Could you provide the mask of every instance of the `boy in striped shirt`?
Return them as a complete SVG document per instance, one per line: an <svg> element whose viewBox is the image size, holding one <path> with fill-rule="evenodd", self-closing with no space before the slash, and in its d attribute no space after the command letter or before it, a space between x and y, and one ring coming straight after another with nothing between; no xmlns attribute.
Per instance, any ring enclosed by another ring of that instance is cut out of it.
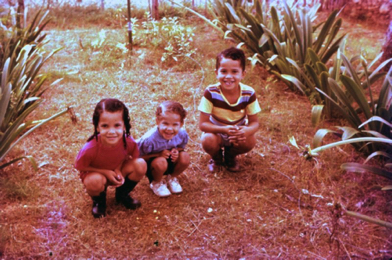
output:
<svg viewBox="0 0 392 260"><path fill-rule="evenodd" d="M248 152L253 149L256 143L255 134L259 127L257 113L261 111L254 89L240 82L245 75L245 66L246 60L244 52L237 48L232 47L219 53L216 59L216 69L215 71L218 83L208 86L205 91L198 108L200 112L199 127L203 132L201 139L203 149L211 156L208 166L209 171L213 172L219 169L224 164L229 171L236 172L241 170L236 156Z"/></svg>

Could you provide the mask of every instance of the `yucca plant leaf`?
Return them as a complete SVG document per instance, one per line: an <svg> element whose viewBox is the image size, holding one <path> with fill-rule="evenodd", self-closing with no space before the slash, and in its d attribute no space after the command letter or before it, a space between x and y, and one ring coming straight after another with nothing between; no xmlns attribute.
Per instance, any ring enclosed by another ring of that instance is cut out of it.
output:
<svg viewBox="0 0 392 260"><path fill-rule="evenodd" d="M1 162L9 151L8 151L13 142L18 139L18 138L32 123L32 121L24 123L23 123L19 125L10 131L9 131L3 135L1 137L2 141L0 144L0 162Z"/></svg>
<svg viewBox="0 0 392 260"><path fill-rule="evenodd" d="M369 71L372 67L372 66L376 64L382 56L383 52L380 52L372 62L368 65L368 67Z"/></svg>
<svg viewBox="0 0 392 260"><path fill-rule="evenodd" d="M3 67L3 70L1 76L1 87L4 88L6 87L8 83L9 71L10 68L9 67L11 61L10 58L8 58L5 63ZM3 88L3 92L4 94L4 90Z"/></svg>
<svg viewBox="0 0 392 260"><path fill-rule="evenodd" d="M258 43L260 48L264 46L270 39L269 38L266 34L263 34L260 38Z"/></svg>
<svg viewBox="0 0 392 260"><path fill-rule="evenodd" d="M332 56L332 55L336 53L339 48L339 47L341 43L345 38L346 36L344 35L339 38L327 49L326 50L322 55L321 53L321 60L323 63L327 63L328 61Z"/></svg>
<svg viewBox="0 0 392 260"><path fill-rule="evenodd" d="M39 71L43 64L43 58L40 56L39 55L36 59L35 58L31 64L31 67L27 69L27 74L26 76L31 79L35 79Z"/></svg>
<svg viewBox="0 0 392 260"><path fill-rule="evenodd" d="M283 35L281 34L280 19L280 18L277 11L275 7L271 7L270 11L271 17L272 26L272 30L279 40L280 41L284 41Z"/></svg>
<svg viewBox="0 0 392 260"><path fill-rule="evenodd" d="M284 7L284 9L288 16L289 22L290 20L290 25L292 28L294 32L295 38L299 47L299 60L303 61L304 59L304 49L302 49L303 45L304 38L302 37L300 33L300 29L296 22L295 18L288 5L285 1L283 5Z"/></svg>
<svg viewBox="0 0 392 260"><path fill-rule="evenodd" d="M365 96L362 90L358 84L351 78L344 75L341 75L340 79L343 84L346 88L347 90L362 110L367 119L372 117L372 114L369 106Z"/></svg>
<svg viewBox="0 0 392 260"><path fill-rule="evenodd" d="M320 32L317 37L317 39L314 44L313 48L314 52L318 53L320 50L325 40L329 33L331 28L334 23L338 10L334 10L329 16L325 22Z"/></svg>
<svg viewBox="0 0 392 260"><path fill-rule="evenodd" d="M260 55L257 53L255 53L252 57L248 58L251 61L252 69L256 66L257 62L258 63L262 64L264 67L265 59L262 57L261 56L262 60L259 59L259 57Z"/></svg>
<svg viewBox="0 0 392 260"><path fill-rule="evenodd" d="M294 137L293 136L289 138L289 142L295 147L300 150L300 147L298 146L296 141Z"/></svg>
<svg viewBox="0 0 392 260"><path fill-rule="evenodd" d="M330 78L328 78L328 80L329 86L339 101L340 105L336 103L335 104L342 109L346 111L349 116L348 118L344 117L351 122L355 123L355 124L351 126L356 127L361 124L361 121L358 115L355 110L352 106L352 102L346 94L334 79ZM331 97L330 100L334 100Z"/></svg>
<svg viewBox="0 0 392 260"><path fill-rule="evenodd" d="M7 111L7 108L9 104L10 96L11 98L12 87L11 83L9 83L1 89L0 96L0 130L1 130L4 118Z"/></svg>
<svg viewBox="0 0 392 260"><path fill-rule="evenodd" d="M346 140L351 138L358 134L359 133L361 132L359 131L358 130L351 127L344 127L338 126L337 128L341 130L342 132L343 130L342 139L342 140Z"/></svg>
<svg viewBox="0 0 392 260"><path fill-rule="evenodd" d="M361 219L370 223L372 223L389 228L392 228L392 223L384 221L374 218L361 214L356 212L350 211L346 211L346 213L347 215Z"/></svg>
<svg viewBox="0 0 392 260"><path fill-rule="evenodd" d="M240 14L244 17L250 26L251 28L250 30L252 31L256 38L260 38L263 34L264 33L262 28L255 18L246 11L244 9L240 8L239 10Z"/></svg>
<svg viewBox="0 0 392 260"><path fill-rule="evenodd" d="M25 31L29 32L30 35L34 30L36 26L36 22L38 25L39 23L39 22L37 23L37 21L40 17L40 13L41 14L43 10L42 9L38 10L38 11L31 22L29 28Z"/></svg>
<svg viewBox="0 0 392 260"><path fill-rule="evenodd" d="M262 6L261 1L255 1L254 6L254 11L256 20L260 23L262 23L264 20Z"/></svg>
<svg viewBox="0 0 392 260"><path fill-rule="evenodd" d="M30 106L20 115L8 126L7 127L4 133L0 138L1 142L0 143L0 161L3 159L4 153L21 132L25 130L26 127L31 124L31 121L24 123L23 122L28 115L39 106L40 102L35 102L34 104Z"/></svg>
<svg viewBox="0 0 392 260"><path fill-rule="evenodd" d="M345 72L349 74L349 75L353 82L354 81L357 86L361 86L361 82L359 77L358 76L357 72L354 68L352 64L344 54L341 54L341 57L343 62L346 69Z"/></svg>
<svg viewBox="0 0 392 260"><path fill-rule="evenodd" d="M344 35L342 36L331 46L331 44L337 35L340 29L342 22L342 18L341 20L340 18L336 20L329 32L328 32L326 41L323 42L323 45L320 51L318 52L321 57L324 57L328 51L333 45L337 45L335 44L340 41L339 39L341 39L346 36ZM339 45L339 44L340 43L336 44Z"/></svg>
<svg viewBox="0 0 392 260"><path fill-rule="evenodd" d="M341 67L342 63L341 54L341 50L344 50L345 42L346 41L342 41L342 42L337 50L336 56L334 61L334 65L332 69L332 72L330 73L330 77L334 79L334 80L338 80L341 73Z"/></svg>
<svg viewBox="0 0 392 260"><path fill-rule="evenodd" d="M287 57L286 56L286 60L293 66L297 69L297 74L301 76L303 80L307 87L313 91L315 91L314 83L313 83L303 71L295 61Z"/></svg>
<svg viewBox="0 0 392 260"><path fill-rule="evenodd" d="M389 59L388 59L381 63L372 73L369 78L372 78L373 77L380 71L390 62L392 61L392 58L391 58Z"/></svg>
<svg viewBox="0 0 392 260"><path fill-rule="evenodd" d="M367 137L359 137L357 138L353 138L328 144L316 148L312 150L312 153L318 154L320 152L324 150L343 145L350 144L357 144L369 142L377 142L389 144L392 144L392 140L388 138Z"/></svg>
<svg viewBox="0 0 392 260"><path fill-rule="evenodd" d="M387 178L392 180L392 172L378 167L360 164L361 163L357 163L351 162L353 163L345 163L341 165L341 168L344 170L352 172L364 173L367 172L375 173L376 174Z"/></svg>
<svg viewBox="0 0 392 260"><path fill-rule="evenodd" d="M331 99L335 101L336 100L336 96L333 93L330 86L329 79L329 75L327 72L323 71L320 75L320 82L321 86L320 86L323 91L329 98L325 97L321 99L324 101L325 107L324 111L327 118L331 118L332 116L332 110L334 102L331 102L330 98Z"/></svg>
<svg viewBox="0 0 392 260"><path fill-rule="evenodd" d="M364 162L365 165L368 161L377 156L382 156L386 158L391 159L392 157L389 153L381 151L376 151L374 152L368 156Z"/></svg>
<svg viewBox="0 0 392 260"><path fill-rule="evenodd" d="M335 106L340 112L343 116L350 124L350 125L355 126L355 127L361 123L361 122L358 116L356 114L354 109L354 112L348 111L340 104L339 104L320 89L316 88L317 91L319 92L335 105Z"/></svg>
<svg viewBox="0 0 392 260"><path fill-rule="evenodd" d="M306 95L306 86L295 77L290 75L284 74L282 74L281 77L286 80L294 84L297 88L299 90L305 95Z"/></svg>
<svg viewBox="0 0 392 260"><path fill-rule="evenodd" d="M328 72L328 68L326 67L325 63L321 62L317 62L316 65L316 67L319 72L319 74L320 74L325 71L326 72Z"/></svg>
<svg viewBox="0 0 392 260"><path fill-rule="evenodd" d="M240 24L234 24L235 27L239 27L238 28L247 32L252 32L252 30Z"/></svg>
<svg viewBox="0 0 392 260"><path fill-rule="evenodd" d="M319 123L321 120L322 113L324 106L322 105L316 105L312 106L311 118L312 126L316 127Z"/></svg>
<svg viewBox="0 0 392 260"><path fill-rule="evenodd" d="M283 52L282 51L280 46L280 42L279 40L273 32L268 29L265 25L261 24L262 27L264 32L265 33L273 40L274 44L275 48L276 46L277 52L278 54Z"/></svg>
<svg viewBox="0 0 392 260"><path fill-rule="evenodd" d="M319 57L315 51L313 49L309 48L308 49L308 55L313 64L313 66L317 67L316 66L317 62L320 62L321 61ZM321 71L318 71L318 73L321 73Z"/></svg>
<svg viewBox="0 0 392 260"><path fill-rule="evenodd" d="M23 157L19 157L15 159L14 159L11 161L4 164L0 165L0 169L2 169L20 160L24 159L28 159L32 165L34 170L37 171L38 169L37 163L36 163L35 159L31 156L21 156Z"/></svg>
<svg viewBox="0 0 392 260"><path fill-rule="evenodd" d="M392 185L388 185L384 187L380 190L387 191L392 190Z"/></svg>
<svg viewBox="0 0 392 260"><path fill-rule="evenodd" d="M227 9L230 13L232 17L235 21L237 24L241 24L241 21L235 10L232 6L231 4L227 3L225 3L225 5L227 8Z"/></svg>
<svg viewBox="0 0 392 260"><path fill-rule="evenodd" d="M381 110L383 108L387 108L387 106L391 107L390 101L392 96L392 65L391 67L386 75L382 85L381 88L378 101L377 104L377 110Z"/></svg>
<svg viewBox="0 0 392 260"><path fill-rule="evenodd" d="M307 64L305 64L305 67L306 71L309 75L313 81L316 87L316 88L323 89L321 86L321 83L319 78L312 66L311 66Z"/></svg>
<svg viewBox="0 0 392 260"><path fill-rule="evenodd" d="M40 120L40 123L31 128L27 131L21 136L17 138L17 140L12 143L12 144L5 152L1 151L0 155L3 155L0 157L0 161L2 161L4 158L6 154L8 154L9 151L12 150L15 145L16 145L23 139L33 131L37 128L58 117L68 112L69 108L66 109L53 115L46 119Z"/></svg>
<svg viewBox="0 0 392 260"><path fill-rule="evenodd" d="M307 58L306 56L307 50L307 49L312 47L313 43L313 39L312 34L313 36L313 31L310 19L310 15L307 14L305 9L303 9L303 13L304 17L303 16L304 22L304 35L306 35L306 39L305 40L306 44L304 44L303 48L304 58L301 63L305 63Z"/></svg>
<svg viewBox="0 0 392 260"><path fill-rule="evenodd" d="M363 127L365 125L370 123L371 122L377 121L387 125L391 128L392 128L392 123L390 123L384 119L378 116L373 116L367 120L357 127L359 128Z"/></svg>
<svg viewBox="0 0 392 260"><path fill-rule="evenodd" d="M315 148L320 147L322 143L323 138L329 133L337 133L337 132L332 130L326 129L319 129L314 136L313 139L312 147Z"/></svg>
<svg viewBox="0 0 392 260"><path fill-rule="evenodd" d="M370 130L361 130L360 132L363 134L369 134L367 135L381 138L391 138L389 137L385 135L384 135L378 131Z"/></svg>

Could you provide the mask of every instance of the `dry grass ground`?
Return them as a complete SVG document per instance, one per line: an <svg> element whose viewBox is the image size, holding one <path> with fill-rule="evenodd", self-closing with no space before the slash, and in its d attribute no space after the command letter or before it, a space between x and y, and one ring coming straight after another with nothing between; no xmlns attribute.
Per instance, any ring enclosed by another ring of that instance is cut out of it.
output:
<svg viewBox="0 0 392 260"><path fill-rule="evenodd" d="M64 77L63 81L45 93L45 101L35 116L41 118L68 106L73 106L79 122L73 124L69 116L64 116L34 132L10 156L32 154L41 166L35 173L27 161L6 168L0 174L0 257L6 259L35 258L56 258L181 259L336 259L388 259L392 257L392 230L343 215L344 208L392 222L392 195L379 189L388 182L369 173L360 174L343 172L339 166L346 161L363 161L350 146L325 151L316 161L305 161L297 150L288 143L288 136L294 136L301 145L309 144L317 129L311 126L310 105L306 98L293 93L261 69L249 70L245 81L256 89L262 111L259 115L260 127L256 149L239 159L247 170L234 174L224 170L213 175L206 171L207 157L199 145L198 113L196 109L204 88L215 81L213 70L215 56L218 51L228 46L206 26L198 24L196 43L199 49L197 59L204 68L188 69L184 66L165 67L160 65L159 56L152 50L136 47L131 59L115 56L111 49L101 49L102 53L91 53L81 49L79 42L86 43L98 35L96 29L63 31L53 30L48 32L51 40L49 48L64 47L44 69L54 79ZM142 202L141 209L130 211L114 203L114 189L108 189L108 217L95 220L91 214L91 199L86 193L73 164L75 156L93 130L91 123L93 108L100 98L113 97L123 100L130 109L133 137L138 138L154 124L154 110L162 100L171 99L181 102L189 113L185 126L190 136L188 150L191 156L191 166L180 178L184 190L183 194L166 198L157 198L149 188L145 177L131 194ZM353 39L360 40L362 47L377 43L376 52L381 48L383 33L361 27L361 33ZM111 30L112 38L121 37L119 31ZM322 127L331 127L338 122L324 122ZM363 34L371 37L368 42L362 39Z"/></svg>

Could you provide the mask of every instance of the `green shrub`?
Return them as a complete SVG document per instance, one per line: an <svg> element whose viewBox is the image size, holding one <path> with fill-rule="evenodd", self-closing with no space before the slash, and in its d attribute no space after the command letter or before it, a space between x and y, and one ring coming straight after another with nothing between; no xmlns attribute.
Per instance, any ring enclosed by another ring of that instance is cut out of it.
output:
<svg viewBox="0 0 392 260"><path fill-rule="evenodd" d="M140 46L151 47L154 49L161 50L163 54L160 61L165 62L184 60L185 57L190 57L196 52L196 48L193 45L194 27L182 25L177 17L163 18L158 21L152 18L150 14L146 12L146 21L141 22L141 26L137 25L132 25L135 32L135 44Z"/></svg>
<svg viewBox="0 0 392 260"><path fill-rule="evenodd" d="M42 100L40 98L46 89L42 88L46 78L44 75L38 74L43 65L57 50L47 54L43 49L45 35L39 34L47 23L44 19L46 15L42 15L39 11L28 28L19 28L14 25L10 30L12 33L7 37L2 37L1 62L0 104L0 163L4 160L6 156L16 144L35 129L56 117L66 112L66 110L59 113L47 119L26 121L26 118L38 107ZM0 169L14 162L27 157L35 165L31 156L24 156L0 165Z"/></svg>
<svg viewBox="0 0 392 260"><path fill-rule="evenodd" d="M227 0L214 0L214 10L221 25L226 32L225 37L245 45L251 52L253 64L258 62L286 82L293 91L298 90L309 98L313 104L321 104L325 101L315 89L315 84L303 70L304 66L312 61L308 50L311 49L318 59L325 63L335 54L344 36L334 40L341 25L341 19L336 19L338 11L334 11L324 23L320 32L316 34L317 29L323 24L313 25L319 5L303 8L296 5L291 7L284 3L281 11L272 6L268 11L266 1L257 1L251 6L245 3L242 5L235 1Z"/></svg>

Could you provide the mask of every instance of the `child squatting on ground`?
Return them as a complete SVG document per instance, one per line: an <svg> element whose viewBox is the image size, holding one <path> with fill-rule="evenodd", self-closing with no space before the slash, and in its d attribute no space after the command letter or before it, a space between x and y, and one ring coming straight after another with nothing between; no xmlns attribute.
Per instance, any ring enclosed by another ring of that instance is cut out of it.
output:
<svg viewBox="0 0 392 260"><path fill-rule="evenodd" d="M116 187L115 196L117 202L122 204L129 209L136 209L142 205L139 201L129 196L129 194L144 176L147 168L145 161L139 157L139 152L135 141L130 135L130 131L131 127L129 113L127 107L120 101L116 99L103 99L96 105L93 116L94 133L80 151L77 156L75 164L75 168L80 171L80 177L88 193L93 199L92 213L95 218L104 217L106 214L106 191L108 186L112 186Z"/></svg>
<svg viewBox="0 0 392 260"><path fill-rule="evenodd" d="M156 126L144 134L137 142L139 149L141 158L145 159L147 163L147 176L150 182L150 187L155 194L160 197L166 197L171 195L172 193L177 194L182 192L183 190L177 177L189 166L190 160L188 153L184 151L188 141L188 135L185 129L182 128L186 116L186 112L180 103L172 101L165 101L156 109ZM168 175L165 182L164 175Z"/></svg>
<svg viewBox="0 0 392 260"><path fill-rule="evenodd" d="M215 71L218 83L208 86L205 91L198 108L200 115L199 127L203 132L201 139L202 147L211 157L208 166L209 171L213 172L220 169L220 166L225 165L228 171L236 172L241 170L239 163L236 156L247 152L253 149L256 143L255 134L259 127L257 113L261 111L254 89L240 82L245 75L245 66L246 60L244 52L241 50L233 47L220 52L216 58L216 69Z"/></svg>

